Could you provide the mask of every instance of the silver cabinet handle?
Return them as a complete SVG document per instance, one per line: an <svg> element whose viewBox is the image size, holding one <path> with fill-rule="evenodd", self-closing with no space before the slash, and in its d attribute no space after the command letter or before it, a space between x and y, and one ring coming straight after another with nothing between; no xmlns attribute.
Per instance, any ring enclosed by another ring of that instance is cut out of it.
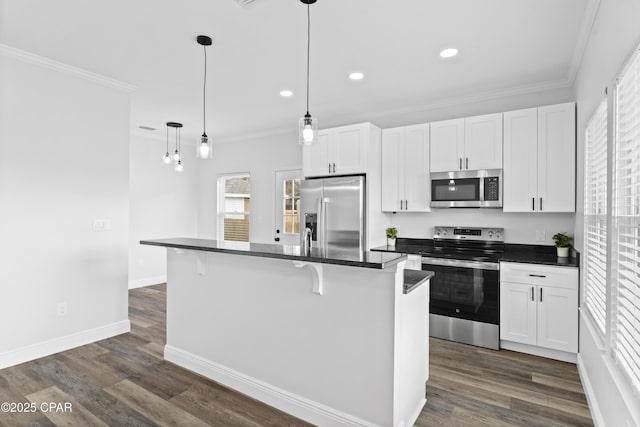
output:
<svg viewBox="0 0 640 427"><path fill-rule="evenodd" d="M540 199L540 204L539 202L540 210L541 211L543 210L543 206L542 201L543 200L541 196Z"/></svg>
<svg viewBox="0 0 640 427"><path fill-rule="evenodd" d="M532 274L529 274L530 277L547 278L546 277L545 275Z"/></svg>
<svg viewBox="0 0 640 427"><path fill-rule="evenodd" d="M535 209L535 197L532 197L532 211L536 210Z"/></svg>
<svg viewBox="0 0 640 427"><path fill-rule="evenodd" d="M405 200L405 210L408 210L408 200Z"/></svg>
<svg viewBox="0 0 640 427"><path fill-rule="evenodd" d="M540 291L540 297L539 301L542 302L543 300L543 289L541 286Z"/></svg>
<svg viewBox="0 0 640 427"><path fill-rule="evenodd" d="M534 287L532 285L531 290L531 301L535 301L534 291Z"/></svg>
<svg viewBox="0 0 640 427"><path fill-rule="evenodd" d="M468 158L466 158L466 168L468 171L469 167L468 162L469 164Z"/></svg>
<svg viewBox="0 0 640 427"><path fill-rule="evenodd" d="M336 166L334 162L333 164L333 173L337 172L336 171Z"/></svg>
<svg viewBox="0 0 640 427"><path fill-rule="evenodd" d="M459 169L462 170L462 158L459 158Z"/></svg>
<svg viewBox="0 0 640 427"><path fill-rule="evenodd" d="M400 210L404 209L403 208L403 202L404 201L400 200Z"/></svg>
<svg viewBox="0 0 640 427"><path fill-rule="evenodd" d="M329 163L328 166L328 173L331 173L331 163Z"/></svg>

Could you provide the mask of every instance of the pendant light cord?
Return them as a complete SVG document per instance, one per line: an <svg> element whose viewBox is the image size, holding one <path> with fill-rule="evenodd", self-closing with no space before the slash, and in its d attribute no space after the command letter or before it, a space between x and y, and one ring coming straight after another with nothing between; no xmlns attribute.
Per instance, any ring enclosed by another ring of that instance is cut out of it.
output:
<svg viewBox="0 0 640 427"><path fill-rule="evenodd" d="M207 46L203 45L204 53L204 73L203 94L203 134L207 135L206 134L206 91L207 69L207 58L206 47Z"/></svg>
<svg viewBox="0 0 640 427"><path fill-rule="evenodd" d="M166 129L167 129L166 142L166 151L167 155L169 153L168 149L169 141L168 142L169 136L169 127L167 124Z"/></svg>
<svg viewBox="0 0 640 427"><path fill-rule="evenodd" d="M307 115L309 112L309 82L310 54L310 6L311 5L307 4L308 19L308 23L307 46Z"/></svg>

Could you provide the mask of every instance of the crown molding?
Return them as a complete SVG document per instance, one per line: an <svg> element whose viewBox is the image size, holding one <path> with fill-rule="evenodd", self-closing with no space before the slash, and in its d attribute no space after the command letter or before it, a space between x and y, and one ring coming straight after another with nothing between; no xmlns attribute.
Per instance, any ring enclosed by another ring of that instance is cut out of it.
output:
<svg viewBox="0 0 640 427"><path fill-rule="evenodd" d="M109 87L129 93L133 92L138 89L136 86L126 83L92 72L41 56L0 43L0 55L13 58L45 68L57 71L69 75L87 80Z"/></svg>
<svg viewBox="0 0 640 427"><path fill-rule="evenodd" d="M286 128L281 128L247 134L237 135L239 134L226 137L214 138L214 143L218 144L218 143L222 144L236 142L241 142L247 140L252 140L265 138L275 136L284 136L295 135L295 141L297 141L297 136L298 132L297 127L297 123L294 123L294 125Z"/></svg>
<svg viewBox="0 0 640 427"><path fill-rule="evenodd" d="M502 89L480 92L474 94L448 97L428 103L392 110L386 110L378 113L368 114L355 121L369 121L375 124L377 119L382 119L394 116L413 114L441 109L474 104L504 98L566 88L571 86L572 82L565 78L561 79L539 82Z"/></svg>
<svg viewBox="0 0 640 427"><path fill-rule="evenodd" d="M576 45L567 75L567 80L573 84L577 76L578 71L582 62L587 45L590 38L598 11L600 6L601 0L590 0L586 7Z"/></svg>
<svg viewBox="0 0 640 427"><path fill-rule="evenodd" d="M153 131L148 131L137 128L131 128L130 131L130 136L134 137L147 139L160 142L164 145L167 141L167 137L165 132L159 132L159 130ZM185 138L180 141L181 146L194 147L196 146L196 142L191 138ZM169 142L170 146L174 143L175 139L174 135L169 135Z"/></svg>

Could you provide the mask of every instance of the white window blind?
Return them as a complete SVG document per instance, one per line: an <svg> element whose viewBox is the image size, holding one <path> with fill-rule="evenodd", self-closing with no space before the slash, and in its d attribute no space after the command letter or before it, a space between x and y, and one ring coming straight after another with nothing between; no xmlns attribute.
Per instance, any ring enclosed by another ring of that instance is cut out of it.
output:
<svg viewBox="0 0 640 427"><path fill-rule="evenodd" d="M614 301L612 313L612 350L614 358L631 383L636 394L640 394L640 55L636 52L619 79L616 89L616 117L614 185L613 192L613 246L612 259Z"/></svg>
<svg viewBox="0 0 640 427"><path fill-rule="evenodd" d="M584 186L585 192L584 205L584 303L602 336L605 337L606 317L606 292L607 288L606 271L607 219L607 103L605 99L600 105L588 123L585 134L585 175Z"/></svg>

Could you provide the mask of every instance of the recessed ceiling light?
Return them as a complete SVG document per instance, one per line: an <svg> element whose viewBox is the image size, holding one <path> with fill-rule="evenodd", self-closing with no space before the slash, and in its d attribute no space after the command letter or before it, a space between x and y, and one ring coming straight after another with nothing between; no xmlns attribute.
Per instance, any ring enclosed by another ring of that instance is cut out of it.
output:
<svg viewBox="0 0 640 427"><path fill-rule="evenodd" d="M352 80L359 80L363 79L364 75L363 73L359 72L353 72L349 74L349 78Z"/></svg>
<svg viewBox="0 0 640 427"><path fill-rule="evenodd" d="M285 97L291 97L293 94L294 93L290 90L284 90L280 91L280 96Z"/></svg>
<svg viewBox="0 0 640 427"><path fill-rule="evenodd" d="M445 49L440 52L440 56L443 58L450 58L455 56L458 54L458 50L454 48L449 48Z"/></svg>

